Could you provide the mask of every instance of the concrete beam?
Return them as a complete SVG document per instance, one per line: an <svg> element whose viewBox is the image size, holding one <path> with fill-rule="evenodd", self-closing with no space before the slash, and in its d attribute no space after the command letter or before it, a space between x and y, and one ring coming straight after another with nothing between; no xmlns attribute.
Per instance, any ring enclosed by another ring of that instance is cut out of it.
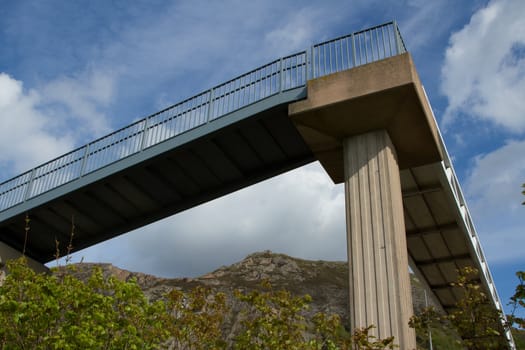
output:
<svg viewBox="0 0 525 350"><path fill-rule="evenodd" d="M416 349L415 332L407 325L413 312L408 266L408 259L399 169L395 149L386 130L380 130L361 135L349 137L343 141L344 152L345 192L347 216L347 230L349 277L350 321L351 329L376 325L375 336L382 338L393 336L401 349Z"/></svg>
<svg viewBox="0 0 525 350"><path fill-rule="evenodd" d="M6 272L6 266L5 266L8 260L16 259L20 257L22 253L6 244L0 241L0 285ZM39 262L31 258L27 257L28 266L38 273L45 272L49 272L49 270L46 266Z"/></svg>
<svg viewBox="0 0 525 350"><path fill-rule="evenodd" d="M441 145L438 130L410 54L406 53L313 80L307 82L307 99L289 105L289 115L311 150L335 183L342 183L344 179L342 142L346 137L382 129L387 130L398 155L398 166L402 169L414 167L444 160L444 151Z"/></svg>

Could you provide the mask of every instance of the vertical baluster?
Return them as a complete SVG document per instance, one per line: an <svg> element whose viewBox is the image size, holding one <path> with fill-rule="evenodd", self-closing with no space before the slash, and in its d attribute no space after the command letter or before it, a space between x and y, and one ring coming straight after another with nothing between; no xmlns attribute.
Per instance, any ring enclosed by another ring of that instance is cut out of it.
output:
<svg viewBox="0 0 525 350"><path fill-rule="evenodd" d="M253 94L251 101L251 103L253 103L257 101L257 97L258 91L257 87L258 83L257 81L258 79L257 75L257 71L255 71L251 74L253 74L252 82Z"/></svg>
<svg viewBox="0 0 525 350"><path fill-rule="evenodd" d="M381 28L381 32L383 51L383 57L386 58L387 56L385 41L385 37L384 28L386 27L382 26Z"/></svg>
<svg viewBox="0 0 525 350"><path fill-rule="evenodd" d="M27 201L31 196L32 188L34 184L34 180L36 171L37 168L32 169L27 185L26 190L23 197L23 201Z"/></svg>
<svg viewBox="0 0 525 350"><path fill-rule="evenodd" d="M284 83L284 90L286 90L289 88L291 80L292 80L292 73L291 69L292 65L291 58L286 58L284 62L284 68L285 66L284 73L284 78L285 76Z"/></svg>
<svg viewBox="0 0 525 350"><path fill-rule="evenodd" d="M186 102L184 102L181 107L182 128L181 132L184 133L188 128L188 122L187 111L187 107L188 103Z"/></svg>
<svg viewBox="0 0 525 350"><path fill-rule="evenodd" d="M352 46L352 51L353 63L353 67L356 67L357 65L356 45L355 40L355 36L353 32L351 36Z"/></svg>
<svg viewBox="0 0 525 350"><path fill-rule="evenodd" d="M236 102L235 104L236 96L235 98L237 84L237 80L233 80L230 85L231 86L230 97L230 108L229 112L231 112L236 109Z"/></svg>
<svg viewBox="0 0 525 350"><path fill-rule="evenodd" d="M51 168L48 173L47 177L48 177L55 180L47 189L46 187L46 191L50 189L58 186L64 183L66 170L65 172L65 164L61 164L63 163L62 159L61 159L56 162L58 163L58 167L54 165L49 167Z"/></svg>
<svg viewBox="0 0 525 350"><path fill-rule="evenodd" d="M259 95L259 100L263 99L264 97L265 76L265 72L263 67L259 72L260 76L260 80L259 78L260 84L259 83L260 88Z"/></svg>
<svg viewBox="0 0 525 350"><path fill-rule="evenodd" d="M264 98L264 69L260 69L258 70L259 74L259 96L258 101Z"/></svg>
<svg viewBox="0 0 525 350"><path fill-rule="evenodd" d="M276 69L275 63L274 61L271 65L270 70L270 80L269 78L270 86L270 95L272 95L275 93L277 84L275 79L275 75Z"/></svg>
<svg viewBox="0 0 525 350"><path fill-rule="evenodd" d="M369 62L368 57L368 49L367 40L368 42L367 36L368 32L363 32L364 49L365 59L365 64Z"/></svg>
<svg viewBox="0 0 525 350"><path fill-rule="evenodd" d="M187 130L188 126L187 109L187 102L185 102L181 105L180 114L182 123L181 126L181 133L183 133Z"/></svg>
<svg viewBox="0 0 525 350"><path fill-rule="evenodd" d="M212 117L213 108L214 88L210 89L209 93L208 110L206 122L208 122L210 121Z"/></svg>
<svg viewBox="0 0 525 350"><path fill-rule="evenodd" d="M224 96L226 89L223 84L222 86L221 84L221 100L219 108L219 112L217 116L220 117L222 117L224 114Z"/></svg>
<svg viewBox="0 0 525 350"><path fill-rule="evenodd" d="M149 123L150 118L146 118L143 123L142 134L140 145L140 151L143 151L145 148L147 144L147 140Z"/></svg>
<svg viewBox="0 0 525 350"><path fill-rule="evenodd" d="M101 142L100 146L99 147L100 156L99 161L97 165L94 170L95 170L106 164L107 158L107 146Z"/></svg>
<svg viewBox="0 0 525 350"><path fill-rule="evenodd" d="M177 116L177 118L179 126L179 134L183 133L185 125L183 124L185 123L184 114L183 108L184 104L180 104L178 107Z"/></svg>
<svg viewBox="0 0 525 350"><path fill-rule="evenodd" d="M307 49L305 53L305 82L312 78L312 74L311 70L312 64L311 66L312 54L312 47L311 47Z"/></svg>
<svg viewBox="0 0 525 350"><path fill-rule="evenodd" d="M195 99L194 104L194 127L201 125L202 121L201 104L202 99L202 95L200 95Z"/></svg>
<svg viewBox="0 0 525 350"><path fill-rule="evenodd" d="M199 119L199 125L201 125L207 122L208 111L209 93L207 91L205 95L200 95L199 102L199 113L198 111Z"/></svg>
<svg viewBox="0 0 525 350"><path fill-rule="evenodd" d="M283 61L284 66L283 73L283 90L284 90L288 89L290 78L290 66L289 64L290 60L291 59L287 58Z"/></svg>
<svg viewBox="0 0 525 350"><path fill-rule="evenodd" d="M343 44L344 40L343 38L339 40L340 51L341 57L341 70L343 70L345 69L344 64L344 55Z"/></svg>
<svg viewBox="0 0 525 350"><path fill-rule="evenodd" d="M268 79L268 96L274 95L273 94L274 90L273 87L273 79L274 67L274 63L272 62L273 63L269 66Z"/></svg>
<svg viewBox="0 0 525 350"><path fill-rule="evenodd" d="M221 104L220 106L221 108L219 116L221 116L221 117L225 114L226 96L226 86L223 84L221 87Z"/></svg>
<svg viewBox="0 0 525 350"><path fill-rule="evenodd" d="M335 71L336 73L339 69L338 68L338 58L337 45L337 41L334 41L333 44L334 50L335 66Z"/></svg>
<svg viewBox="0 0 525 350"><path fill-rule="evenodd" d="M396 54L401 54L402 52L402 44L401 39L399 33L398 27L396 22L394 20L393 24L393 27L395 36L396 50Z"/></svg>
<svg viewBox="0 0 525 350"><path fill-rule="evenodd" d="M319 62L319 58L318 54L319 50L318 46L312 46L312 79L316 79L317 78L319 73L318 72L319 70L315 68L318 68L317 65Z"/></svg>
<svg viewBox="0 0 525 350"><path fill-rule="evenodd" d="M244 87L243 96L244 105L248 105L250 104L251 78L251 73L245 75Z"/></svg>
<svg viewBox="0 0 525 350"><path fill-rule="evenodd" d="M257 70L256 71L256 88L257 90L255 102L259 101L261 98L261 89L262 77L261 70L259 69Z"/></svg>
<svg viewBox="0 0 525 350"><path fill-rule="evenodd" d="M191 126L189 130L190 130L198 126L200 122L199 109L199 97L196 97L191 99L190 104L191 105L190 110Z"/></svg>
<svg viewBox="0 0 525 350"><path fill-rule="evenodd" d="M156 116L151 120L148 134L147 145L152 146L156 144L161 140L167 138L167 134L171 128L170 129L169 109L168 111L162 112L162 114Z"/></svg>
<svg viewBox="0 0 525 350"><path fill-rule="evenodd" d="M297 64L296 69L296 80L294 83L294 88L300 85L302 79L303 65L303 59L302 54L300 54L296 56L296 60Z"/></svg>
<svg viewBox="0 0 525 350"><path fill-rule="evenodd" d="M263 75L262 81L263 83L263 90L262 95L264 99L265 97L266 99L268 90L267 85L267 81L268 73L267 75L268 70L268 66L264 66L262 71Z"/></svg>
<svg viewBox="0 0 525 350"><path fill-rule="evenodd" d="M272 62L272 64L268 66L267 75L267 81L268 93L267 97L272 95L273 93L273 77L274 65Z"/></svg>
<svg viewBox="0 0 525 350"><path fill-rule="evenodd" d="M246 75L243 75L240 80L239 95L239 102L241 107L244 107L246 104L245 98L246 94Z"/></svg>
<svg viewBox="0 0 525 350"><path fill-rule="evenodd" d="M184 105L184 111L185 125L184 132L188 131L191 127L192 123L191 116L191 99L190 101L186 101Z"/></svg>
<svg viewBox="0 0 525 350"><path fill-rule="evenodd" d="M323 60L322 73L321 71L320 76L322 76L326 75L326 71L327 63L326 61L327 57L326 52L326 48L327 44L323 44L325 45L322 45L323 51L322 57L323 55L322 62Z"/></svg>
<svg viewBox="0 0 525 350"><path fill-rule="evenodd" d="M82 160L80 170L79 177L82 177L85 173L86 165L89 152L90 145L89 143L85 146L85 150L84 155L82 158Z"/></svg>
<svg viewBox="0 0 525 350"><path fill-rule="evenodd" d="M328 43L329 57L329 69L330 69L328 74L332 73L333 72L332 63L332 42L330 42Z"/></svg>
<svg viewBox="0 0 525 350"><path fill-rule="evenodd" d="M1 194L0 195L0 212L8 207L8 200L10 196L9 193L9 191L4 190L3 186L0 190Z"/></svg>
<svg viewBox="0 0 525 350"><path fill-rule="evenodd" d="M294 56L291 58L291 62L293 69L292 71L291 69L291 73L293 77L290 80L290 88L293 88L298 80L298 72L299 74L298 67L298 56Z"/></svg>
<svg viewBox="0 0 525 350"><path fill-rule="evenodd" d="M377 55L377 59L381 59L380 51L379 40L379 28L376 28L374 31L376 35L376 41Z"/></svg>
<svg viewBox="0 0 525 350"><path fill-rule="evenodd" d="M233 82L231 82L227 84L228 91L227 94L227 105L226 114L230 113L233 107L232 104L232 89Z"/></svg>
<svg viewBox="0 0 525 350"><path fill-rule="evenodd" d="M180 133L181 125L181 121L179 117L179 107L177 104L172 111L172 113L171 120L174 126L174 135L178 135Z"/></svg>
<svg viewBox="0 0 525 350"><path fill-rule="evenodd" d="M185 115L186 125L184 132L185 132L191 129L192 124L192 120L191 116L192 112L192 101L190 100L191 101L186 101L185 105L185 109L184 111Z"/></svg>
<svg viewBox="0 0 525 350"><path fill-rule="evenodd" d="M283 59L281 56L279 63L279 80L278 78L279 86L279 92L282 92L283 90Z"/></svg>

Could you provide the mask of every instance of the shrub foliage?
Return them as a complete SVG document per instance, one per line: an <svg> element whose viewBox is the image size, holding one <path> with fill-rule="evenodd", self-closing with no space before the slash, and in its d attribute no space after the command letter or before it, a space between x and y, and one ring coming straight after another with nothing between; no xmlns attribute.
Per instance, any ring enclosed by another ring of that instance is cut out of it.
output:
<svg viewBox="0 0 525 350"><path fill-rule="evenodd" d="M0 288L0 349L157 349L168 348L194 350L199 349L295 349L330 350L354 348L359 350L376 349L393 349L394 338L378 339L368 334L372 327L356 330L351 336L342 325L339 316L319 313L310 318L304 316L312 297L307 295L298 297L284 290L275 291L269 283L263 283L261 289L248 292L237 291L234 296L242 303L241 326L233 339L225 339L223 332L225 319L229 312L225 295L199 286L187 294L174 288L162 300L150 302L134 280L122 281L112 276L105 276L100 268L94 268L89 278L85 282L68 273L75 269L75 265L67 265L65 272L50 274L37 274L27 266L26 259L22 257L7 263L8 274Z"/></svg>

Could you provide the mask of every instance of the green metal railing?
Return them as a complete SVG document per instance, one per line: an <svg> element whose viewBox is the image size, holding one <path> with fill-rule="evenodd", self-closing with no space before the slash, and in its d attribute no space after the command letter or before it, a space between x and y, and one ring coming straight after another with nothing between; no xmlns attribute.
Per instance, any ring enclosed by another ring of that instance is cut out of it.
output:
<svg viewBox="0 0 525 350"><path fill-rule="evenodd" d="M225 118L231 113L267 98L289 90L305 87L307 80L323 76L400 54L405 53L406 49L397 26L395 22L390 22L315 45L308 50L278 59L136 122L0 184L0 212L4 211L28 200L148 148L220 118Z"/></svg>

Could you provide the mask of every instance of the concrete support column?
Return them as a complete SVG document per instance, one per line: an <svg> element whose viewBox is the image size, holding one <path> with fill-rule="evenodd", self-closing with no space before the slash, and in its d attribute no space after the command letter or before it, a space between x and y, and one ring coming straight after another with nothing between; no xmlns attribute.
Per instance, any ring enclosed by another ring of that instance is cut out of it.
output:
<svg viewBox="0 0 525 350"><path fill-rule="evenodd" d="M15 259L21 256L22 253L6 244L0 241L0 286L2 283L4 278L7 271L5 265L8 260ZM44 272L49 272L49 270L46 266L35 260L28 257L27 260L28 266L32 268L35 272L39 273Z"/></svg>
<svg viewBox="0 0 525 350"><path fill-rule="evenodd" d="M381 130L350 137L344 140L345 193L347 216L347 233L350 295L350 324L352 329L375 325L375 336L382 338L393 336L400 349L416 349L414 330L408 327L409 319L413 312L408 266L407 250L400 178L396 152L388 134L385 130Z"/></svg>

